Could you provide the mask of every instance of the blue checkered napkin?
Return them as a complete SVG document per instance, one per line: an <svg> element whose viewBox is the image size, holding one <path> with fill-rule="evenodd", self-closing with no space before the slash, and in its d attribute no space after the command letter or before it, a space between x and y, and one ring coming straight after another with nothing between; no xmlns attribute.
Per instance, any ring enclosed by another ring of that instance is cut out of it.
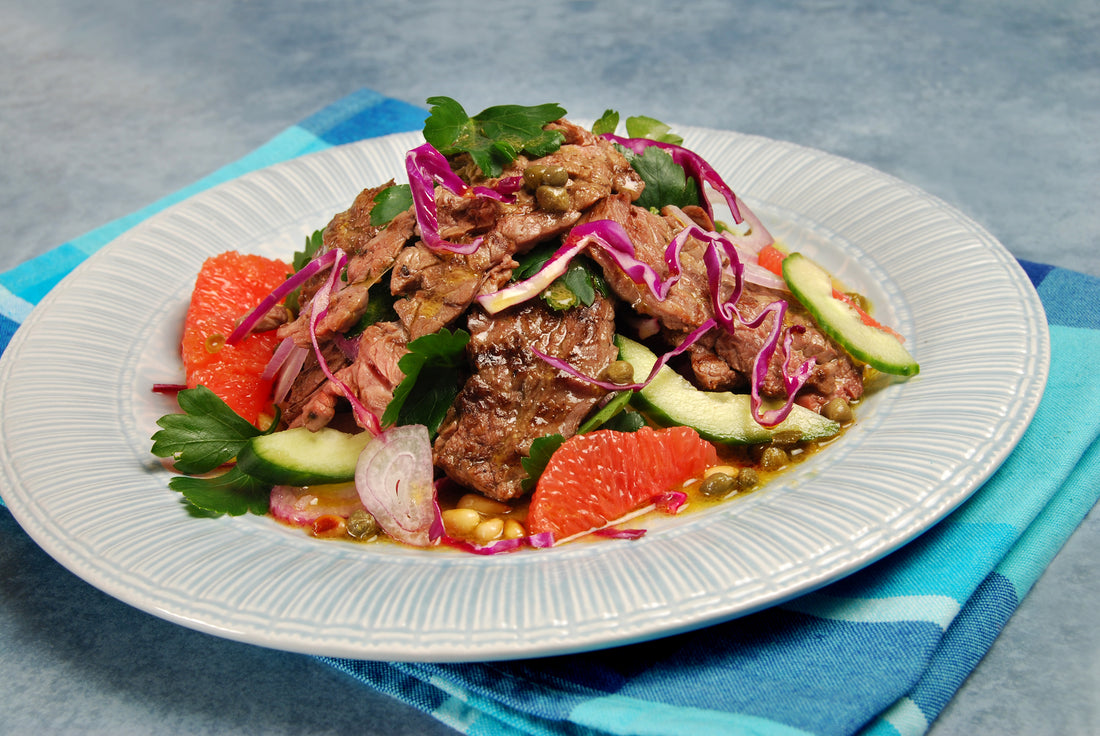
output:
<svg viewBox="0 0 1100 736"><path fill-rule="evenodd" d="M1023 263L1042 300L1050 323L1052 360L1046 392L1030 428L1006 463L967 503L915 541L881 561L833 585L779 607L696 632L599 652L508 663L418 664L325 660L368 685L413 705L466 734L821 734L923 734L989 647L1024 595L1100 496L1100 382L1087 368L1100 352L1100 279L1039 264ZM39 299L86 256L141 220L201 190L251 170L334 145L423 126L424 111L362 89L293 127L250 155L169 198L101 228L0 275L0 349Z"/></svg>
<svg viewBox="0 0 1100 736"><path fill-rule="evenodd" d="M1100 352L1100 280L1070 271L1024 262L1045 306L1051 330L1052 362L1046 392L1029 430L1003 466L969 501L918 539L881 561L837 583L772 609L693 633L605 651L547 659L485 664L401 664L333 660L334 665L379 689L409 702L467 734L556 733L660 734L843 734L906 735L924 733L990 646L1029 589L1100 496L1100 414L1100 383L1089 367Z"/></svg>

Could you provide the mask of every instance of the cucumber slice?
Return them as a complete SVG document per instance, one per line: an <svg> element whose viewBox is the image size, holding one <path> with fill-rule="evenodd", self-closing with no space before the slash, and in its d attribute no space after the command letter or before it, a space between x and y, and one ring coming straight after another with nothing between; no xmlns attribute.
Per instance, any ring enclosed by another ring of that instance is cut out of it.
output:
<svg viewBox="0 0 1100 736"><path fill-rule="evenodd" d="M752 418L750 395L699 390L683 377L667 366L663 366L649 384L635 394L635 399L653 418L662 423L690 426L706 439L724 444L756 444L770 441L780 432L799 431L803 440L814 440L836 435L841 425L797 404L786 419L775 427L763 427ZM637 381L647 377L657 361L656 355L643 345L624 336L615 336L621 358L632 364Z"/></svg>
<svg viewBox="0 0 1100 736"><path fill-rule="evenodd" d="M277 485L306 486L350 481L354 479L357 461L363 449L373 437L368 431L352 435L327 427L314 432L304 427L299 427L252 438L238 453L237 464L241 471L252 477Z"/></svg>
<svg viewBox="0 0 1100 736"><path fill-rule="evenodd" d="M894 375L911 376L919 373L919 365L898 339L889 333L864 323L858 314L846 304L832 296L833 288L829 274L800 253L792 253L783 260L783 276L789 288L798 300L810 313L822 331L844 348L852 357L882 372Z"/></svg>

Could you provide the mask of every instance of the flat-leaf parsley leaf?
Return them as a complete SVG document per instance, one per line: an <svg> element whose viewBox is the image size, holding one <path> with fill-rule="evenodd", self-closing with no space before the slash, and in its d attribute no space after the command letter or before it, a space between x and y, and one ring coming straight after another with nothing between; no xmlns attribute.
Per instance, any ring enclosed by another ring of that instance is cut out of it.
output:
<svg viewBox="0 0 1100 736"><path fill-rule="evenodd" d="M157 425L163 428L153 435L152 453L159 457L173 457L175 469L184 474L193 475L209 472L233 459L248 440L262 432L237 414L211 390L201 385L195 388L182 390L177 395L177 400L184 413L167 415L157 420Z"/></svg>
<svg viewBox="0 0 1100 736"><path fill-rule="evenodd" d="M657 147L648 147L641 156L627 151L628 161L645 183L642 194L634 203L639 206L658 210L667 205L674 205L680 207L699 204L698 186L694 179L687 176L684 169L673 160L671 155Z"/></svg>
<svg viewBox="0 0 1100 736"><path fill-rule="evenodd" d="M209 515L227 514L233 516L239 516L250 512L261 516L268 512L271 486L244 473L238 467L234 466L226 472L213 477L201 478L182 476L173 477L169 482L169 488L182 494L192 506Z"/></svg>
<svg viewBox="0 0 1100 736"><path fill-rule="evenodd" d="M542 129L546 124L563 117L566 112L561 106L551 103L535 106L504 105L487 108L473 117L469 116L458 102L448 97L437 96L426 99L431 108L423 130L424 139L446 156L467 152L485 176L500 176L504 166L512 162L517 155L524 152L536 158L550 154L559 148L565 136L559 131Z"/></svg>
<svg viewBox="0 0 1100 736"><path fill-rule="evenodd" d="M422 336L408 343L408 352L399 359L398 366L404 374L383 414L381 421L383 426L414 424L424 424L434 436L458 392L462 368L465 362L465 348L471 336L464 329L453 332L442 327L438 332Z"/></svg>
<svg viewBox="0 0 1100 736"><path fill-rule="evenodd" d="M406 184L389 186L375 194L374 203L370 213L370 224L375 227L380 227L387 224L397 215L409 209L413 203L410 185Z"/></svg>

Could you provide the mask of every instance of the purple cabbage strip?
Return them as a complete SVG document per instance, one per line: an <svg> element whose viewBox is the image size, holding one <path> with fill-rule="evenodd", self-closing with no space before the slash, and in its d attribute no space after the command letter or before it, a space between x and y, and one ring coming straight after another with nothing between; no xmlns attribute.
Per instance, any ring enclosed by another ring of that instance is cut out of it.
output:
<svg viewBox="0 0 1100 736"><path fill-rule="evenodd" d="M624 147L639 155L644 154L646 148L653 146L660 148L668 153L676 163L685 169L685 173L694 179L699 190L701 205L710 217L714 217L713 209L705 194L704 185L709 185L722 196L730 210L736 224L748 223L750 234L746 236L739 236L738 240L746 247L755 252L775 241L759 219L731 189L712 166L700 155L682 146L644 138L628 138L605 133L603 137Z"/></svg>
<svg viewBox="0 0 1100 736"><path fill-rule="evenodd" d="M480 245L481 239L476 239L467 245L448 242L439 235L439 225L435 200L434 187L437 181L452 192L461 195L469 188L451 169L445 157L438 150L426 143L409 151L406 156L406 165L414 207L415 214L423 242L432 250L444 250L462 254L474 253Z"/></svg>
<svg viewBox="0 0 1100 736"><path fill-rule="evenodd" d="M293 339L288 337L279 343L269 361L260 376L261 380L273 380L292 353L295 346Z"/></svg>
<svg viewBox="0 0 1100 736"><path fill-rule="evenodd" d="M687 494L682 491L668 491L658 494L653 498L653 502L659 511L670 514L677 514L687 502Z"/></svg>
<svg viewBox="0 0 1100 736"><path fill-rule="evenodd" d="M415 213L423 242L431 249L448 251L460 254L471 254L479 248L483 239L479 237L467 244L453 243L442 238L439 233L438 213L435 200L435 183L439 184L458 196L474 196L485 197L508 203L514 201L514 195L523 185L522 177L515 176L500 179L494 187L479 186L471 188L452 170L446 157L430 144L426 143L409 151L406 155L406 170L408 175Z"/></svg>
<svg viewBox="0 0 1100 736"><path fill-rule="evenodd" d="M646 529L622 529L614 527L605 527L592 532L593 535L607 538L617 539L634 540L643 537L646 533Z"/></svg>
<svg viewBox="0 0 1100 736"><path fill-rule="evenodd" d="M444 543L466 552L482 555L492 555L515 551L527 546L534 548L548 548L554 545L552 535L549 531L536 534L512 539L500 539L483 545L479 545L447 535L442 536Z"/></svg>
<svg viewBox="0 0 1100 736"><path fill-rule="evenodd" d="M340 274L347 260L346 256L341 249L335 248L325 254L335 253L330 274L324 285L316 292L310 303L309 332L315 355L325 376L334 383L351 405L357 424L376 436L382 431L378 418L363 405L348 386L333 374L324 357L318 341L316 330L318 324L327 313L331 297L340 279Z"/></svg>
<svg viewBox="0 0 1100 736"><path fill-rule="evenodd" d="M327 251L312 260L274 289L252 310L243 318L226 340L228 344L236 344L245 338L260 319L274 306L279 303L282 299L312 276L326 268L330 267L337 258L336 249Z"/></svg>
<svg viewBox="0 0 1100 736"><path fill-rule="evenodd" d="M513 176L499 179L495 187L476 186L471 189L475 195L492 199L506 203L512 203L515 199L515 193L523 187L523 180L522 176Z"/></svg>

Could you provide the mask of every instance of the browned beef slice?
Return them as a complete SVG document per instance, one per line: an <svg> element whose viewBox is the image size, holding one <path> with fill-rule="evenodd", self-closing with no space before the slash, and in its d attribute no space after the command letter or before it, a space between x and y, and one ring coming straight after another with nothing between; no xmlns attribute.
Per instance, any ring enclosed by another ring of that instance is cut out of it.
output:
<svg viewBox="0 0 1100 736"><path fill-rule="evenodd" d="M703 259L704 245L691 238L685 247L681 259L681 276L679 282L673 286L665 300L660 300L643 284L635 284L601 248L591 248L588 253L602 268L606 278L613 291L637 312L657 318L665 328L679 332L687 332L700 325L713 314L708 295L709 288ZM595 205L586 216L586 221L611 220L621 224L635 248L635 256L655 269L662 279L668 278L669 270L664 261L665 249L676 233L666 218L634 205L624 196L606 198Z"/></svg>
<svg viewBox="0 0 1100 736"><path fill-rule="evenodd" d="M350 364L341 354L333 357L329 364L336 377L353 392L358 399L370 412L380 417L391 399L394 389L404 376L397 363L407 351L407 335L399 322L388 322L369 325L359 338L357 355ZM304 426L314 431L329 424L335 415L339 401L344 397L343 390L336 384L325 377L315 360L310 364L314 371L313 390L299 401L293 416L288 419L291 427ZM321 381L316 381L316 374L320 374Z"/></svg>
<svg viewBox="0 0 1100 736"><path fill-rule="evenodd" d="M351 257L363 252L366 244L381 229L370 224L370 216L376 194L395 183L391 180L382 186L362 190L347 210L334 215L322 232L323 245L322 251L337 247L341 248ZM318 274L301 286L301 300L303 304L310 299L324 281L325 274Z"/></svg>
<svg viewBox="0 0 1100 736"><path fill-rule="evenodd" d="M436 204L440 235L449 242L466 243L480 236L485 240L477 252L466 256L430 249L421 242L406 248L397 257L390 287L395 295L408 297L395 306L412 339L438 330L463 313L478 295L497 290L506 283L515 264L511 255L566 233L582 217L583 211L602 199L619 192L628 202L638 197L644 185L622 155L610 143L564 120L549 125L563 131L567 141L556 152L537 160L541 164L562 166L570 174L567 188L572 206L565 212L549 212L540 208L531 192L521 189L511 202L455 194L442 187L436 189ZM521 155L503 173L501 178L520 176L530 161ZM491 187L500 179L477 179L472 184Z"/></svg>
<svg viewBox="0 0 1100 736"><path fill-rule="evenodd" d="M468 350L475 369L445 419L434 446L435 461L454 481L501 501L519 497L526 474L520 463L537 437L557 433L571 437L585 416L606 393L603 389L570 376L549 365L530 351L531 345L545 353L563 358L586 375L598 376L615 357L613 309L610 301L599 296L591 307L578 307L562 312L553 312L537 299L491 317L475 308L468 319L471 338Z"/></svg>
<svg viewBox="0 0 1100 736"><path fill-rule="evenodd" d="M391 277L391 290L395 295L407 297L395 301L394 308L412 339L435 332L449 324L466 310L478 295L498 290L507 282L516 263L511 256L514 251L514 244L496 232L491 232L475 252L467 255L433 250L421 242L403 249L396 260Z"/></svg>
<svg viewBox="0 0 1100 736"><path fill-rule="evenodd" d="M641 194L644 184L622 155L612 144L571 123L560 121L547 127L559 129L566 133L566 142L557 151L537 160L538 165L563 167L569 178L565 188L569 196L570 208L563 212L549 212L539 209L532 194L525 190L517 192L515 204L502 207L497 229L517 244L517 249L522 251L534 244L563 234L582 217L582 213L603 198L619 193L632 202ZM520 157L505 175L521 175L523 169L532 162Z"/></svg>
<svg viewBox="0 0 1100 736"><path fill-rule="evenodd" d="M564 120L549 124L548 128L561 130L565 135L565 142L558 151L540 159L539 164L564 166L570 176L569 193L574 206L577 210L584 210L610 194L625 194L630 201L637 200L644 188L644 182L614 145L605 139L594 135L584 128Z"/></svg>
<svg viewBox="0 0 1100 736"><path fill-rule="evenodd" d="M394 185L392 179L382 186L364 189L356 198L346 211L336 214L330 221L323 231L323 242L326 249L337 247L342 248L351 258L367 250L367 245L382 228L371 224L371 216L375 198L379 192Z"/></svg>
<svg viewBox="0 0 1100 736"><path fill-rule="evenodd" d="M789 365L793 371L812 355L818 364L800 394L797 402L816 411L836 395L851 402L861 396L863 388L861 371L846 353L825 337L799 305L788 296L746 283L737 307L746 319L755 318L770 303L784 297L789 303L785 326L796 325ZM600 264L613 291L640 312L658 318L669 344L678 345L687 333L714 315L705 268L702 259L705 247L701 242L689 238L680 258L682 276L664 301L659 300L643 285L635 284L598 250L591 251L592 257ZM738 323L731 334L718 327L689 350L695 382L706 390L742 390L748 387L755 357L770 334L775 321L770 317L754 330ZM665 249L677 230L674 218L662 217L635 206L619 197L604 199L591 210L585 220L610 219L621 224L632 240L638 258L652 266L664 279L669 275L664 260ZM786 392L781 373L784 353L781 347L772 355L762 393L770 397L786 397ZM725 287L732 291L733 285L728 278Z"/></svg>
<svg viewBox="0 0 1100 736"><path fill-rule="evenodd" d="M817 362L806 383L798 395L796 403L816 411L835 396L850 402L859 399L863 393L862 371L845 352L823 334L802 307L789 297L784 325L793 328L789 370L794 371L811 356ZM697 344L691 351L692 365L698 382L707 389L746 389L756 356L774 326L774 318L770 317L758 329L752 329L737 324L733 333L714 331L712 339ZM778 297L774 293L748 284L737 307L746 318L754 317ZM761 392L764 396L785 397L786 391L782 377L783 350L780 346L772 356Z"/></svg>
<svg viewBox="0 0 1100 736"><path fill-rule="evenodd" d="M293 427L317 421L304 414L308 412L307 406L313 403L313 398L329 382L311 347L305 361L289 392L288 396L281 406L283 420ZM349 359L343 354L335 344L331 344L322 350L331 371L338 371L350 363ZM327 418L319 427L327 423Z"/></svg>
<svg viewBox="0 0 1100 736"><path fill-rule="evenodd" d="M317 324L317 333L320 339L332 333L342 333L348 331L358 323L368 305L368 290L392 267L397 256L413 236L416 222L411 209L396 216L383 228L369 227L369 208L373 206L373 198L376 188L362 192L349 210L336 216L325 231L326 244L343 248L349 255L347 270L347 283L333 295L324 318ZM297 319L280 328L280 337L292 336L298 345L307 346L311 343L307 326L311 311L307 308L302 310ZM310 281L319 283L329 276L326 270ZM306 293L303 291L301 304L305 304ZM315 286L309 298L317 291Z"/></svg>

